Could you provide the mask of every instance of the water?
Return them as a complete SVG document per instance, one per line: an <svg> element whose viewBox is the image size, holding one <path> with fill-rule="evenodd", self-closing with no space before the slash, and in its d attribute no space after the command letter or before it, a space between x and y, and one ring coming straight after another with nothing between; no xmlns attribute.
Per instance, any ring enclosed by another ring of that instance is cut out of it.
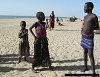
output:
<svg viewBox="0 0 100 77"><path fill-rule="evenodd" d="M0 19L9 19L22 18L35 18L35 16L18 16L6 15L0 15Z"/></svg>
<svg viewBox="0 0 100 77"><path fill-rule="evenodd" d="M36 16L20 16L8 15L0 15L0 19L9 19L22 18L36 18ZM60 18L68 18L66 17L57 17ZM49 16L46 16L46 18L49 18ZM55 16L55 18L56 18L56 17Z"/></svg>

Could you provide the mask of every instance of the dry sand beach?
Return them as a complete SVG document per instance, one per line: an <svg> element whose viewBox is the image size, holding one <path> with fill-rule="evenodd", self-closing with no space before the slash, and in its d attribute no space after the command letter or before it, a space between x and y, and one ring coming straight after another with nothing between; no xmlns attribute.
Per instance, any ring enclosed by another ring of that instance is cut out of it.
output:
<svg viewBox="0 0 100 77"><path fill-rule="evenodd" d="M65 25L63 26L58 26L56 25L54 30L52 31L47 30L47 33L49 45L49 49L50 55L52 62L52 66L54 66L54 68L53 70L49 70L45 68L44 69L40 68L41 70L41 72L37 73L32 72L31 67L32 59L34 51L33 48L34 38L30 33L29 31L29 36L30 52L31 56L28 58L28 62L26 62L22 61L22 62L18 64L18 48L19 42L18 33L20 29L19 23L21 22L19 21L25 20L27 23L27 29L36 21L35 17L34 19L25 18L21 19L22 18L17 18L15 19L0 19L0 77L59 77L63 76L64 77L65 74L92 74L92 72L91 70L86 72L81 72L81 71L83 68L83 63L84 65L83 58L83 50L80 45L81 39L81 31L82 21L78 20L75 22L70 22L65 19L64 20L63 24ZM94 54L95 58L96 72L100 74L100 34L95 34L95 43ZM90 64L90 60L88 60L89 68L91 69Z"/></svg>

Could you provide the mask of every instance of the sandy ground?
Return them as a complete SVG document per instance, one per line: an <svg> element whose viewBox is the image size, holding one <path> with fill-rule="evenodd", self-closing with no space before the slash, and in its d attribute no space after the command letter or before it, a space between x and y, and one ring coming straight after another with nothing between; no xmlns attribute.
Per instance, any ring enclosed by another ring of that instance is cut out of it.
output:
<svg viewBox="0 0 100 77"><path fill-rule="evenodd" d="M56 25L54 30L52 31L47 30L47 34L49 41L48 39L49 44L49 48L50 56L52 61L52 65L54 68L55 69L51 70L44 68L37 68L41 70L41 72L37 73L32 72L31 68L32 62L33 52L34 54L33 46L34 40L33 36L32 36L29 31L30 54L32 55L28 58L28 62L26 62L22 61L22 62L18 64L18 48L19 42L18 33L20 29L19 23L21 22L19 21L25 20L27 23L27 29L33 24L36 19L0 19L0 77L66 77L63 75L68 74L90 74L92 73L90 65L90 61L88 58L88 62L90 70L86 72L81 72L81 71L83 68L83 63L84 65L83 58L83 50L80 45L81 37L81 31L82 21L70 22L65 19L63 23L64 25L65 26L60 26ZM100 34L96 34L94 40L95 38L95 43L94 54L95 58L96 72L100 74Z"/></svg>

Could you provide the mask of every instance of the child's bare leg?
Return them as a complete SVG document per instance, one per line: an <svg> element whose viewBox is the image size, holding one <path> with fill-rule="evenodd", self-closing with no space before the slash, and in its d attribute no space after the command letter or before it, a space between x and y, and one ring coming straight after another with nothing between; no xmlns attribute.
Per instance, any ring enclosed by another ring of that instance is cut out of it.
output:
<svg viewBox="0 0 100 77"><path fill-rule="evenodd" d="M90 60L93 72L94 75L95 73L95 62L93 53L93 49L88 49L89 53Z"/></svg>
<svg viewBox="0 0 100 77"><path fill-rule="evenodd" d="M88 58L87 60L88 56L87 58L88 54L88 50L86 49L84 49L84 63L85 67L83 71L83 72L88 71L87 62Z"/></svg>

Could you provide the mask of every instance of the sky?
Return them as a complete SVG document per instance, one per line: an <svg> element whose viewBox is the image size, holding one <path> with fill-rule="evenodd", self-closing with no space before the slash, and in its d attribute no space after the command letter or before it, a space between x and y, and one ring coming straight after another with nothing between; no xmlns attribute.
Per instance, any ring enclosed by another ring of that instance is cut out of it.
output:
<svg viewBox="0 0 100 77"><path fill-rule="evenodd" d="M84 4L87 2L93 2L95 7L94 8L93 13L94 13L99 16L100 16L100 0L0 0L0 15L14 15L29 16L35 16L38 11L40 11L44 12L46 16L48 16L52 13L50 12L53 11L55 12L55 16L64 17L69 17L73 16L82 17L85 15L84 12Z"/></svg>

